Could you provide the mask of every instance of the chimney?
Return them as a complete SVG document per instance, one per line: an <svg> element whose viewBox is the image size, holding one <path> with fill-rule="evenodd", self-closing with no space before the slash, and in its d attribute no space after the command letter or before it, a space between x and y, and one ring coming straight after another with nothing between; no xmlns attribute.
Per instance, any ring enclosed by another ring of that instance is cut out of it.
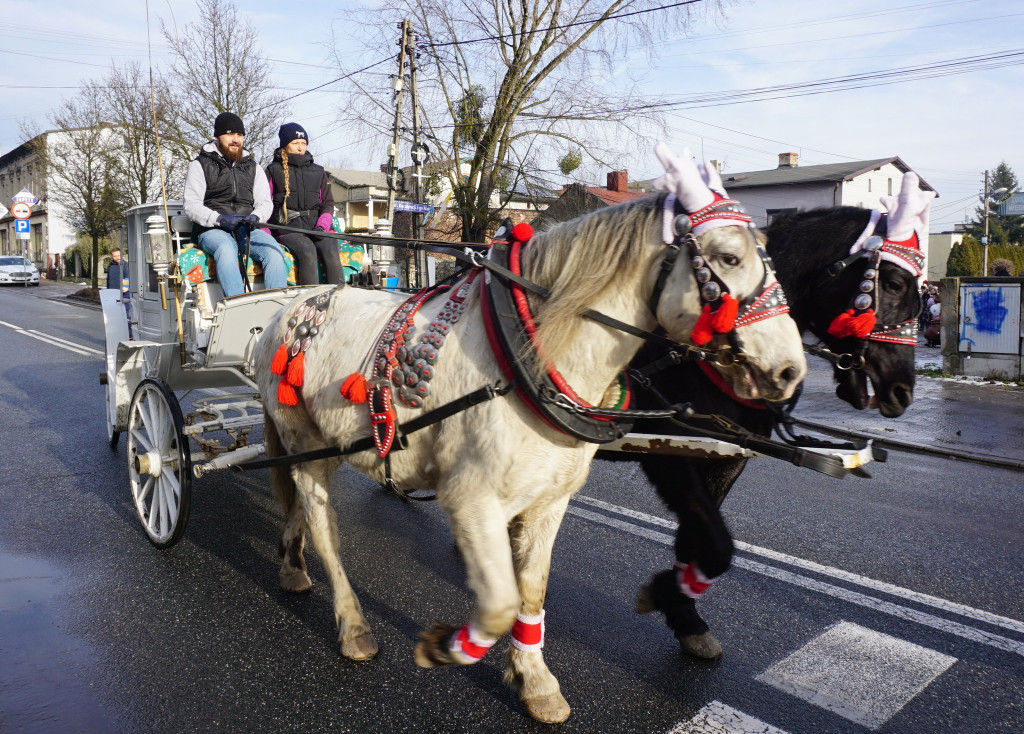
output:
<svg viewBox="0 0 1024 734"><path fill-rule="evenodd" d="M798 167L799 153L787 152L789 153L782 153L778 154L779 160L778 168L793 168Z"/></svg>
<svg viewBox="0 0 1024 734"><path fill-rule="evenodd" d="M624 192L628 191L628 174L626 170L608 172L607 177L607 189L611 191Z"/></svg>

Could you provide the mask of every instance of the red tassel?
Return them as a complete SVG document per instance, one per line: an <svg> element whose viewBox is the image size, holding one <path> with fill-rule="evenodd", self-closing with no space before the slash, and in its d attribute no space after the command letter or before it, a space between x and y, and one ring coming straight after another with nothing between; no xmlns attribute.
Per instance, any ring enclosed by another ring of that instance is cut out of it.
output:
<svg viewBox="0 0 1024 734"><path fill-rule="evenodd" d="M298 404L298 396L294 388L285 379L279 380L277 397L280 404L288 406L294 406Z"/></svg>
<svg viewBox="0 0 1024 734"><path fill-rule="evenodd" d="M709 305L705 305L691 334L691 339L696 346L701 346L709 342L712 338L714 334L712 326L712 317Z"/></svg>
<svg viewBox="0 0 1024 734"><path fill-rule="evenodd" d="M738 301L726 292L722 297L722 303L718 309L712 314L712 320L711 325L715 332L720 333L726 333L735 329L735 321L738 313L739 305Z"/></svg>
<svg viewBox="0 0 1024 734"><path fill-rule="evenodd" d="M514 225L511 231L511 236L516 240L520 242L527 242L532 238L533 234L532 226L525 222L521 222L515 225Z"/></svg>
<svg viewBox="0 0 1024 734"><path fill-rule="evenodd" d="M341 395L353 403L362 404L367 401L366 378L360 373L356 372L348 376L343 383L340 389Z"/></svg>
<svg viewBox="0 0 1024 734"><path fill-rule="evenodd" d="M876 316L872 308L856 316L854 309L849 309L835 318L827 330L829 334L838 338L853 337L864 339L871 333L876 323Z"/></svg>
<svg viewBox="0 0 1024 734"><path fill-rule="evenodd" d="M287 380L292 386L301 387L304 379L304 353L300 352L289 362L287 370Z"/></svg>
<svg viewBox="0 0 1024 734"><path fill-rule="evenodd" d="M288 350L287 345L282 344L275 353L270 368L272 374L283 375L285 371L288 360Z"/></svg>

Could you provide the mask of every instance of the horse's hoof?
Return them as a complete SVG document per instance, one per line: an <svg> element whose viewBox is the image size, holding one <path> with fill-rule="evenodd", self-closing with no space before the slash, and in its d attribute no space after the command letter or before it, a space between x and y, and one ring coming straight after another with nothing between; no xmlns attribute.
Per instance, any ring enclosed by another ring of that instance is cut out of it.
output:
<svg viewBox="0 0 1024 734"><path fill-rule="evenodd" d="M280 574L280 583L283 590L292 593L302 593L310 590L312 586L312 581L304 571L291 571L289 572L284 572Z"/></svg>
<svg viewBox="0 0 1024 734"><path fill-rule="evenodd" d="M529 714L533 718L543 723L554 724L562 723L569 717L571 710L568 704L562 695L556 691L556 693L523 700Z"/></svg>
<svg viewBox="0 0 1024 734"><path fill-rule="evenodd" d="M690 655L704 659L713 660L721 657L723 650L721 645L709 630L701 634L690 635L679 637L678 640L682 651Z"/></svg>
<svg viewBox="0 0 1024 734"><path fill-rule="evenodd" d="M647 614L657 610L657 607L654 601L652 586L650 583L642 586L638 594L636 602L636 611L640 614Z"/></svg>
<svg viewBox="0 0 1024 734"><path fill-rule="evenodd" d="M348 659L355 661L369 661L378 653L378 645L372 633L367 632L351 640L341 640L341 654Z"/></svg>
<svg viewBox="0 0 1024 734"><path fill-rule="evenodd" d="M414 660L417 666L424 668L444 667L455 663L448 651L448 642L457 629L453 626L440 622L434 622L430 627L420 633L420 639L417 644L414 653Z"/></svg>

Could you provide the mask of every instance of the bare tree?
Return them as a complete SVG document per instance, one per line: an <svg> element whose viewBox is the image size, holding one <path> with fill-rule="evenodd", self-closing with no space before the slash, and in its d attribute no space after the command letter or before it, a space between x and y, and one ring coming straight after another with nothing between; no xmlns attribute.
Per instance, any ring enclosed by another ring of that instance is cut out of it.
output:
<svg viewBox="0 0 1024 734"><path fill-rule="evenodd" d="M111 182L122 209L159 199L162 195L156 132L153 119L153 108L155 103L157 120L161 123L160 137L164 152L162 157L164 182L169 198L175 198L182 188L187 159L169 154L168 133L165 123L169 101L169 90L163 79L155 78L151 97L149 77L140 64L134 61L121 65L113 65L102 81L87 84L95 89L95 97L101 101L103 119L114 124L121 138L122 147L111 159Z"/></svg>
<svg viewBox="0 0 1024 734"><path fill-rule="evenodd" d="M196 0L201 15L196 22L186 25L181 31L162 23L162 33L175 54L173 65L167 76L169 95L164 111L168 132L168 143L180 159L187 161L194 158L200 147L211 139L214 119L221 112L230 111L242 117L246 128L245 145L259 161L267 159L272 149L271 142L287 112L283 97L271 90L270 65L260 50L258 34L250 21L242 15L230 0Z"/></svg>
<svg viewBox="0 0 1024 734"><path fill-rule="evenodd" d="M115 160L122 149L122 140L116 128L102 118L103 104L102 89L88 84L73 98L62 103L50 116L51 131L31 138L31 143L46 173L48 201L56 203L62 217L69 225L90 238L92 245L92 287L98 287L99 241L122 223L123 215L112 180Z"/></svg>
<svg viewBox="0 0 1024 734"><path fill-rule="evenodd" d="M682 36L697 12L716 14L727 0L694 0L665 9L655 0L522 0L516 4L498 0L384 0L374 8L357 15L357 26L372 58L386 57L394 46L397 22L410 17L417 35L422 70L420 95L428 137L436 148L434 171L443 166L453 191L453 209L461 216L463 239L480 242L494 223L495 214L514 192L531 191L531 181L558 176L558 160L570 152L605 165L638 147L642 137L660 128L657 99L642 95L627 70L631 43L652 55L660 39ZM391 111L379 77L355 74L351 79L356 91L352 103L339 113L374 130L386 131ZM344 56L337 41L335 59Z"/></svg>

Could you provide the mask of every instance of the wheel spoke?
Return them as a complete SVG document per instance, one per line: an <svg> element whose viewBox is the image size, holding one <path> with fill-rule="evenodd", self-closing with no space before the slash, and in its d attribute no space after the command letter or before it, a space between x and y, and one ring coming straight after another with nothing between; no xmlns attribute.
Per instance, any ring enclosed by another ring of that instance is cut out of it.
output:
<svg viewBox="0 0 1024 734"><path fill-rule="evenodd" d="M150 441L150 437L146 434L144 430L136 429L130 432L134 442L138 444L142 450L141 453L147 453L153 449L153 447Z"/></svg>
<svg viewBox="0 0 1024 734"><path fill-rule="evenodd" d="M158 483L155 478L151 477L153 486L152 495L152 501L149 507L148 526L151 533L155 535L158 533L157 526L159 520L162 513L162 500Z"/></svg>
<svg viewBox="0 0 1024 734"><path fill-rule="evenodd" d="M146 480L142 485L138 492L137 501L140 506L145 507L145 504L153 485L155 478L151 476L147 476Z"/></svg>
<svg viewBox="0 0 1024 734"><path fill-rule="evenodd" d="M162 500L163 511L161 518L161 526L160 534L161 538L166 537L170 529L171 513L173 510L168 488L165 482L159 480L157 484Z"/></svg>

